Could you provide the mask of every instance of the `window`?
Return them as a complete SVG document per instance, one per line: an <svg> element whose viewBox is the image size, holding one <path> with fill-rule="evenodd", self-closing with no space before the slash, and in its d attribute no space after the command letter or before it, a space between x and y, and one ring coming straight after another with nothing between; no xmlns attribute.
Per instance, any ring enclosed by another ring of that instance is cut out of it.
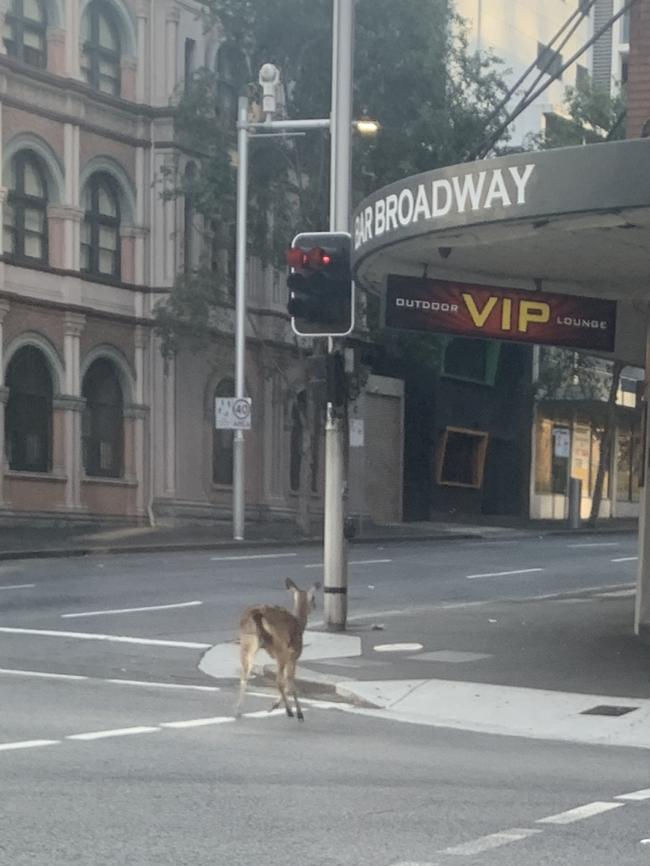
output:
<svg viewBox="0 0 650 866"><path fill-rule="evenodd" d="M444 375L449 377L458 378L494 386L500 351L500 344L496 342L462 338L451 338L447 344L444 359Z"/></svg>
<svg viewBox="0 0 650 866"><path fill-rule="evenodd" d="M82 394L86 402L82 419L82 449L84 470L88 476L105 477L121 477L123 473L124 430L123 419L123 398L121 386L113 362L107 359L99 359L91 364L84 378Z"/></svg>
<svg viewBox="0 0 650 866"><path fill-rule="evenodd" d="M621 42L627 44L630 40L630 9L628 9L620 19L620 24Z"/></svg>
<svg viewBox="0 0 650 866"><path fill-rule="evenodd" d="M42 352L35 347L27 346L17 351L8 365L6 379L9 395L6 410L6 429L5 448L10 469L31 472L47 472L51 470L52 454L52 405L53 385L47 362Z"/></svg>
<svg viewBox="0 0 650 866"><path fill-rule="evenodd" d="M193 224L194 210L192 200L192 195L193 191L191 187L196 175L196 167L194 163L189 163L186 168L185 173L184 218L183 251L183 262L184 272L187 274L191 272L194 262L194 229Z"/></svg>
<svg viewBox="0 0 650 866"><path fill-rule="evenodd" d="M580 64L576 64L576 87L584 89L589 86L590 80L590 74L588 68Z"/></svg>
<svg viewBox="0 0 650 866"><path fill-rule="evenodd" d="M4 43L8 54L27 64L38 67L45 67L47 58L46 53L46 37L47 19L43 0L12 0L11 9L6 15Z"/></svg>
<svg viewBox="0 0 650 866"><path fill-rule="evenodd" d="M238 72L240 64L240 59L236 49L227 44L220 46L217 56L216 68L217 76L217 95L218 109L225 122L234 125L237 119L238 103Z"/></svg>
<svg viewBox="0 0 650 866"><path fill-rule="evenodd" d="M185 39L184 60L184 84L186 91L191 81L195 66L195 54L196 44L195 40L188 38Z"/></svg>
<svg viewBox="0 0 650 866"><path fill-rule="evenodd" d="M219 429L215 427L213 431L213 480L214 484L233 485L233 455L234 431L225 429ZM232 379L223 379L217 386L214 393L214 397L234 397L234 383Z"/></svg>
<svg viewBox="0 0 650 866"><path fill-rule="evenodd" d="M48 256L47 219L47 189L45 179L38 160L31 152L20 152L12 161L8 183L9 189L8 197L4 209L4 253L17 258L45 262Z"/></svg>
<svg viewBox="0 0 650 866"><path fill-rule="evenodd" d="M117 188L113 179L109 175L97 174L91 177L86 187L85 200L85 217L82 227L81 270L91 274L109 276L119 280L120 274L120 212Z"/></svg>
<svg viewBox="0 0 650 866"><path fill-rule="evenodd" d="M452 427L447 427L443 433L438 452L437 469L437 484L442 485L469 487L480 489L483 484L484 469L488 440L488 433L481 431Z"/></svg>
<svg viewBox="0 0 650 866"><path fill-rule="evenodd" d="M539 70L551 76L557 76L561 78L558 74L563 64L563 59L561 54L542 43L538 43L538 52L536 64Z"/></svg>
<svg viewBox="0 0 650 866"><path fill-rule="evenodd" d="M296 492L300 490L300 479L302 466L303 446L303 438L304 428L303 419L305 415L307 400L305 391L301 391L292 405L291 418L290 447L290 479L289 477L291 491ZM312 464L312 484L313 482L313 466Z"/></svg>
<svg viewBox="0 0 650 866"><path fill-rule="evenodd" d="M113 13L108 4L99 0L93 0L84 18L82 39L83 45L82 70L88 84L96 90L116 96L120 95L120 67L121 53L119 35Z"/></svg>

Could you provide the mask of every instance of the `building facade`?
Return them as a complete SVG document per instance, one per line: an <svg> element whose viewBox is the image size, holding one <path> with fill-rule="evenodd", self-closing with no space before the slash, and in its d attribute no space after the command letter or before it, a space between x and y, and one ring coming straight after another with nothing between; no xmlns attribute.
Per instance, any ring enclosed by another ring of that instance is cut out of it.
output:
<svg viewBox="0 0 650 866"><path fill-rule="evenodd" d="M174 138L173 109L186 76L199 66L218 64L219 32L206 33L193 0L0 0L4 37L0 42L1 206L3 229L0 263L0 348L4 377L0 391L0 444L5 457L0 477L0 514L6 519L66 519L229 518L231 513L232 432L215 430L214 399L233 394L233 308L225 304L219 332L209 349L182 348L175 357L164 361L153 325L154 306L169 291L179 271L200 256L201 239L182 200L162 195L176 173L191 170L191 158L180 150ZM252 261L249 270L248 392L253 400L253 430L246 437L246 499L251 518L291 518L296 508L295 480L300 474L300 414L296 410L304 380L286 317L286 288L278 275ZM401 430L401 404L390 387L385 410ZM323 467L315 465L312 491L314 511L320 510Z"/></svg>

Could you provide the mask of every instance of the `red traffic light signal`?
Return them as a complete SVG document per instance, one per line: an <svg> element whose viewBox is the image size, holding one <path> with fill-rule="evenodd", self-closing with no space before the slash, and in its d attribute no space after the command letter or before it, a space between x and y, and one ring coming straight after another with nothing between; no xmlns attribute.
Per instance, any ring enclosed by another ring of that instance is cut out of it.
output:
<svg viewBox="0 0 650 866"><path fill-rule="evenodd" d="M302 336L345 336L352 331L354 324L354 302L350 260L351 250L350 234L335 232L318 233L301 233L294 238L291 249L287 253L287 261L292 270L287 279L290 296L287 306L294 332Z"/></svg>

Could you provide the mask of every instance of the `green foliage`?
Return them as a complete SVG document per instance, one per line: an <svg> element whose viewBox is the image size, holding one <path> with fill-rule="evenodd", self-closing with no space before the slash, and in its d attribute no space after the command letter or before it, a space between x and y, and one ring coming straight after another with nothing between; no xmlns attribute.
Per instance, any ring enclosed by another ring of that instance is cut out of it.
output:
<svg viewBox="0 0 650 866"><path fill-rule="evenodd" d="M590 78L586 78L573 87L567 87L565 91L565 105L567 116L548 115L545 132L531 141L532 146L545 149L623 139L625 135L625 95L623 91L610 92L608 88L595 85Z"/></svg>

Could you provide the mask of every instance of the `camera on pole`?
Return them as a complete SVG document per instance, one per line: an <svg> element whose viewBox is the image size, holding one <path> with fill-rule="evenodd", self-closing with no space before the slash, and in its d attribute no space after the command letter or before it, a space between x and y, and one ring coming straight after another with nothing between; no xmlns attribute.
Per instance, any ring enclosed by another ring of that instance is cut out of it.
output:
<svg viewBox="0 0 650 866"><path fill-rule="evenodd" d="M351 273L351 236L344 232L299 233L293 240L291 249L287 253L287 261L291 269L287 280L290 296L287 306L294 332L301 336L345 336L354 329L354 290Z"/></svg>

